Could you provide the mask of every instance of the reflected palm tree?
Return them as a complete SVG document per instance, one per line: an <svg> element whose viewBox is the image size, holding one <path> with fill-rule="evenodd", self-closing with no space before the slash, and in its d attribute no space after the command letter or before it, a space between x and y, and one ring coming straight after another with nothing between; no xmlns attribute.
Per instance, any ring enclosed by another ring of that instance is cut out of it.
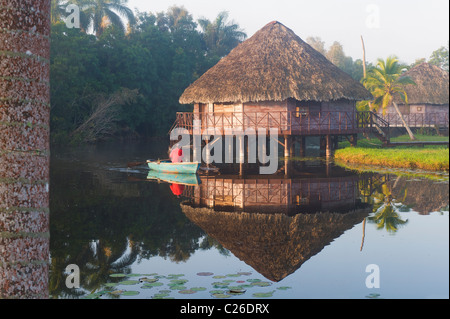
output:
<svg viewBox="0 0 450 319"><path fill-rule="evenodd" d="M369 221L374 223L377 225L377 229L386 229L387 232L391 233L395 233L401 226L406 225L408 221L402 220L399 214L399 210L401 206L396 206L396 200L392 198L392 193L387 184L383 184L380 193L374 194L374 197L379 201L374 205L374 209L375 215L368 217ZM407 191L405 190L404 198L400 202L404 201Z"/></svg>

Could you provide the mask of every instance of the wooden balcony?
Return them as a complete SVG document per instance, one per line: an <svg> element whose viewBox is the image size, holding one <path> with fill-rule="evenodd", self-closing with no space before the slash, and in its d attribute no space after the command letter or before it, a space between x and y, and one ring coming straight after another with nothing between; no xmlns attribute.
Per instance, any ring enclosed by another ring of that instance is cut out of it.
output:
<svg viewBox="0 0 450 319"><path fill-rule="evenodd" d="M189 134L202 135L206 134L217 135L226 135L233 134L233 130L242 131L247 134L254 132L258 135L258 130L265 130L268 134L270 129L276 129L279 135L347 135L361 133L370 130L379 118L377 115L371 112L351 112L339 111L303 113L286 111L282 112L244 112L224 113L220 112L208 113L197 113L187 112L177 113L176 120L171 130L175 128L180 128L188 130ZM196 125L198 126L194 127L194 121L201 121Z"/></svg>
<svg viewBox="0 0 450 319"><path fill-rule="evenodd" d="M425 128L429 127L434 128L434 127L443 128L449 128L449 112L442 112L440 113L419 113L403 114L403 118L407 124L411 128ZM403 127L402 121L400 117L397 113L388 113L384 115L380 115L384 120L390 124L390 127Z"/></svg>

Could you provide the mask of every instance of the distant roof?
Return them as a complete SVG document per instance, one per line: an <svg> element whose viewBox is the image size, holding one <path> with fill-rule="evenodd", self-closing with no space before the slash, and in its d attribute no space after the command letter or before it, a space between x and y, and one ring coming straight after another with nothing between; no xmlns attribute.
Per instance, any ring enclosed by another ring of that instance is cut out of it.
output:
<svg viewBox="0 0 450 319"><path fill-rule="evenodd" d="M449 73L434 65L427 63L421 63L403 74L403 76L409 76L417 85L406 85L405 88L408 98L408 104L449 104Z"/></svg>
<svg viewBox="0 0 450 319"><path fill-rule="evenodd" d="M240 44L186 89L180 98L180 104L227 102L236 102L281 101L291 98L303 101L328 101L341 99L358 100L365 100L372 99L372 95L363 86L333 64L321 54L305 42L291 30L279 22L273 21L265 26L250 38Z"/></svg>

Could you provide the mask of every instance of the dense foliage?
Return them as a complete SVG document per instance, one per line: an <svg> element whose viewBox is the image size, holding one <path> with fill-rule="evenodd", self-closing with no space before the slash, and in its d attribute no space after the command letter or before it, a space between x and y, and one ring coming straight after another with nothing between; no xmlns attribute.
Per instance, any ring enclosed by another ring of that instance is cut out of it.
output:
<svg viewBox="0 0 450 319"><path fill-rule="evenodd" d="M215 21L201 20L201 29L184 8L172 7L165 13L136 13L134 26L125 33L122 27L111 23L98 36L84 32L83 28L68 28L63 21L55 21L52 25L51 72L51 126L53 143L84 142L114 137L119 138L141 137L167 134L174 121L176 112L189 110L189 106L178 104L178 98L186 87L213 65L246 37L236 24L227 21L227 13L220 13ZM107 132L103 131L92 140L92 134L84 131L90 127L85 124L114 96L122 103L108 103L108 111L102 113L103 117L97 119L96 124L101 123L109 128ZM123 92L127 92L127 98L119 98Z"/></svg>

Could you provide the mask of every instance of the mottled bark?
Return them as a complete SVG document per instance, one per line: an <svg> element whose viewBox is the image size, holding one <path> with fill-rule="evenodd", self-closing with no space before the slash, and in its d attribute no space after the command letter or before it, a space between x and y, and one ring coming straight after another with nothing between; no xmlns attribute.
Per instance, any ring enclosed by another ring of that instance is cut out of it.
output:
<svg viewBox="0 0 450 319"><path fill-rule="evenodd" d="M0 298L48 298L49 240L49 125L50 101L49 77L50 31L50 0L0 0Z"/></svg>

